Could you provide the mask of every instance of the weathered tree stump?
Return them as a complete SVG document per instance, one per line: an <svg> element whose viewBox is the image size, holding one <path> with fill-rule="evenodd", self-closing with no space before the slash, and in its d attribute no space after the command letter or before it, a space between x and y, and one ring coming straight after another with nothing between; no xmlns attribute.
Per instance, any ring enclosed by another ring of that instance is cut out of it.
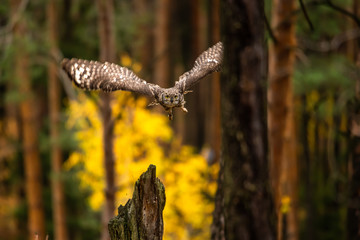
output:
<svg viewBox="0 0 360 240"><path fill-rule="evenodd" d="M161 240L163 235L163 214L162 214L165 204L165 189L162 183L156 176L156 166L150 165L147 171L141 175L135 184L134 192L132 199L129 199L125 206L120 205L118 209L118 215L109 221L108 227L111 240Z"/></svg>

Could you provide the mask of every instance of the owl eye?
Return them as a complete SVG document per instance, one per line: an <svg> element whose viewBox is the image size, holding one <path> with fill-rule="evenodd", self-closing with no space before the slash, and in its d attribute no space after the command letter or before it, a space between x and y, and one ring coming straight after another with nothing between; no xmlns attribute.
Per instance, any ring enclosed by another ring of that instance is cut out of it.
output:
<svg viewBox="0 0 360 240"><path fill-rule="evenodd" d="M168 94L167 96L166 94L165 99L169 99L170 98Z"/></svg>
<svg viewBox="0 0 360 240"><path fill-rule="evenodd" d="M176 96L173 98L178 99L178 95L174 95Z"/></svg>

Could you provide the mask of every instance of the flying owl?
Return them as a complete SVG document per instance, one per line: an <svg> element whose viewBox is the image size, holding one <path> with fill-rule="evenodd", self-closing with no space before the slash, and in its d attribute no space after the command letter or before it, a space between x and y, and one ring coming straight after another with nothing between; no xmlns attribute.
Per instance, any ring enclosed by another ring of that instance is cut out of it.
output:
<svg viewBox="0 0 360 240"><path fill-rule="evenodd" d="M220 69L223 57L223 44L219 42L200 55L196 60L194 66L190 71L186 72L180 76L178 81L175 82L175 86L170 88L163 88L155 84L151 84L140 78L133 72L127 68L120 66L116 64L107 62L103 63L96 61L91 61L79 59L63 59L62 63L62 67L73 82L79 87L86 90L102 90L106 92L120 90L129 91L146 95L151 97L155 100L148 106L161 105L167 111L169 119L173 119L172 109L177 107L181 108L184 112L188 112L184 105L185 105L184 95L191 92L190 88L207 75L215 71L219 71Z"/></svg>

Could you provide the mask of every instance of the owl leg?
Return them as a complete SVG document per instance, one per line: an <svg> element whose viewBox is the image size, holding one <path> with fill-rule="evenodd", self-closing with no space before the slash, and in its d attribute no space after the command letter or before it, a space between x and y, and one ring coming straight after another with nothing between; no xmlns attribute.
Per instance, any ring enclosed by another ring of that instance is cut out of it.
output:
<svg viewBox="0 0 360 240"><path fill-rule="evenodd" d="M183 112L188 113L188 110L184 107L186 106L184 106L186 102L184 101L186 100L182 100L180 107L180 108Z"/></svg>
<svg viewBox="0 0 360 240"><path fill-rule="evenodd" d="M173 117L172 108L166 108L168 109L164 109L167 111L169 120L173 120Z"/></svg>

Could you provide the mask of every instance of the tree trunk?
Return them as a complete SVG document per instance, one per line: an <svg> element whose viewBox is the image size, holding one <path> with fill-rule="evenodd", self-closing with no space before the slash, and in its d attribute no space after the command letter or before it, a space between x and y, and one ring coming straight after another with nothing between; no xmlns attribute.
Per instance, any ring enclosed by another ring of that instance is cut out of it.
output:
<svg viewBox="0 0 360 240"><path fill-rule="evenodd" d="M264 43L263 0L243 0L239 1L225 0L222 5L224 42L225 51L224 53L223 84L221 88L222 120L222 149L221 166L215 212L215 216L212 228L212 239L275 239L273 224L273 208L269 190L268 165L266 147L265 100L264 85L263 81L265 74L265 48Z"/></svg>
<svg viewBox="0 0 360 240"><path fill-rule="evenodd" d="M275 204L278 214L278 239L297 239L298 235L296 211L297 197L297 176L296 135L295 135L292 79L295 54L296 41L295 34L295 16L293 13L296 9L294 0L273 0L272 13L272 29L276 40L270 44L269 55L269 77L268 100L268 124L270 159L270 175L274 192ZM281 236L284 231L287 236Z"/></svg>
<svg viewBox="0 0 360 240"><path fill-rule="evenodd" d="M101 110L103 130L103 145L104 157L105 179L106 186L105 189L105 204L102 219L102 235L101 239L104 240L109 239L107 227L108 222L114 214L115 208L115 182L114 163L113 140L113 131L114 123L112 118L111 99L111 94L102 92L100 96L102 104L99 107ZM98 27L100 42L100 61L104 61L115 62L116 55L115 34L113 21L114 17L113 8L113 0L97 0L98 16Z"/></svg>
<svg viewBox="0 0 360 240"><path fill-rule="evenodd" d="M133 51L136 55L137 59L141 63L142 67L141 74L147 81L153 82L152 73L151 75L152 69L151 70L154 53L154 31L151 30L154 28L154 22L152 18L154 9L154 0L134 0L133 2L135 9L135 14L138 16L142 16L146 20L142 20L136 35L137 43L132 46Z"/></svg>
<svg viewBox="0 0 360 240"><path fill-rule="evenodd" d="M203 131L203 122L201 121L201 117L205 103L201 101L200 97L201 87L200 89L200 83L193 86L192 91L194 91L186 96L187 99L186 104L188 109L192 109L185 116L186 130L185 139L185 143L200 148L202 143L201 139ZM200 26L199 19L199 11L200 13L199 4L199 0L192 0L187 4L189 4L188 15L190 17L189 26L188 27L191 32L189 39L191 41L188 43L189 47L184 49L191 52L186 56L190 56L186 59L188 64L185 64L189 67L184 71L187 71L192 68L196 58L197 58L203 49L200 48L199 35Z"/></svg>
<svg viewBox="0 0 360 240"><path fill-rule="evenodd" d="M163 235L163 217L162 213L165 205L165 189L161 181L156 176L156 168L154 165L150 165L147 171L143 173L135 184L134 192L132 199L128 200L125 206L120 205L118 209L118 216L114 217L109 223L109 232L112 240L138 240L142 239L153 240L161 240Z"/></svg>
<svg viewBox="0 0 360 240"><path fill-rule="evenodd" d="M154 83L155 83L162 87L169 87L170 84L169 79L170 76L169 65L170 60L169 55L169 30L170 8L171 4L170 0L156 0L156 24L154 38L154 53L155 57L154 70Z"/></svg>
<svg viewBox="0 0 360 240"><path fill-rule="evenodd" d="M57 76L58 72L58 64L54 61L49 61L48 70L48 76L49 80L48 89L49 109L50 121L51 156L52 178L52 188L51 186L52 194L53 215L54 227L54 239L59 240L64 240L68 239L68 236L66 224L66 215L63 185L61 178L62 163L63 159L61 149L59 145L60 100L60 83ZM58 22L57 10L58 5L56 0L50 0L48 3L47 13L48 23L48 38L50 46L50 55L55 57L57 55L58 47L58 34L57 36Z"/></svg>
<svg viewBox="0 0 360 240"><path fill-rule="evenodd" d="M349 202L347 216L347 239L349 240L360 239L360 171L360 77L358 76L356 80L355 95L355 101L353 101L353 105L350 110L350 116L349 125L351 136L351 156L349 166L349 177L350 181L349 198ZM358 52L359 46L357 40L349 41L348 48L348 56L353 60L357 61L356 64L359 69L360 67L360 54L356 55ZM359 15L360 7L359 1L354 1L353 6L354 14Z"/></svg>
<svg viewBox="0 0 360 240"><path fill-rule="evenodd" d="M352 110L350 122L350 128L351 138L352 144L350 164L350 178L349 201L347 221L347 239L351 240L356 239L360 239L360 175L360 109L360 78L358 78L356 82L356 99L354 102L354 106L352 106ZM358 62L358 67L360 67L360 56Z"/></svg>
<svg viewBox="0 0 360 240"><path fill-rule="evenodd" d="M221 122L220 99L220 73L217 72L212 75L213 81L212 80L211 99L212 102L211 107L212 111L211 118L211 130L210 128L211 136L211 145L214 152L214 161L218 163L220 158L221 140ZM212 20L210 28L211 30L211 38L214 43L220 41L220 0L212 0L211 9L211 20Z"/></svg>
<svg viewBox="0 0 360 240"><path fill-rule="evenodd" d="M23 149L25 172L25 184L28 209L28 223L29 239L34 239L35 234L38 234L41 238L45 238L45 227L43 203L42 178L42 173L38 145L38 112L36 99L31 87L31 81L29 69L29 58L25 45L27 31L25 20L20 20L14 28L14 38L17 51L15 58L15 64L14 68L15 74L14 80L19 82L19 93L25 98L20 104L20 115L22 123L22 133ZM21 2L17 0L11 1L12 7L12 12L16 12Z"/></svg>

